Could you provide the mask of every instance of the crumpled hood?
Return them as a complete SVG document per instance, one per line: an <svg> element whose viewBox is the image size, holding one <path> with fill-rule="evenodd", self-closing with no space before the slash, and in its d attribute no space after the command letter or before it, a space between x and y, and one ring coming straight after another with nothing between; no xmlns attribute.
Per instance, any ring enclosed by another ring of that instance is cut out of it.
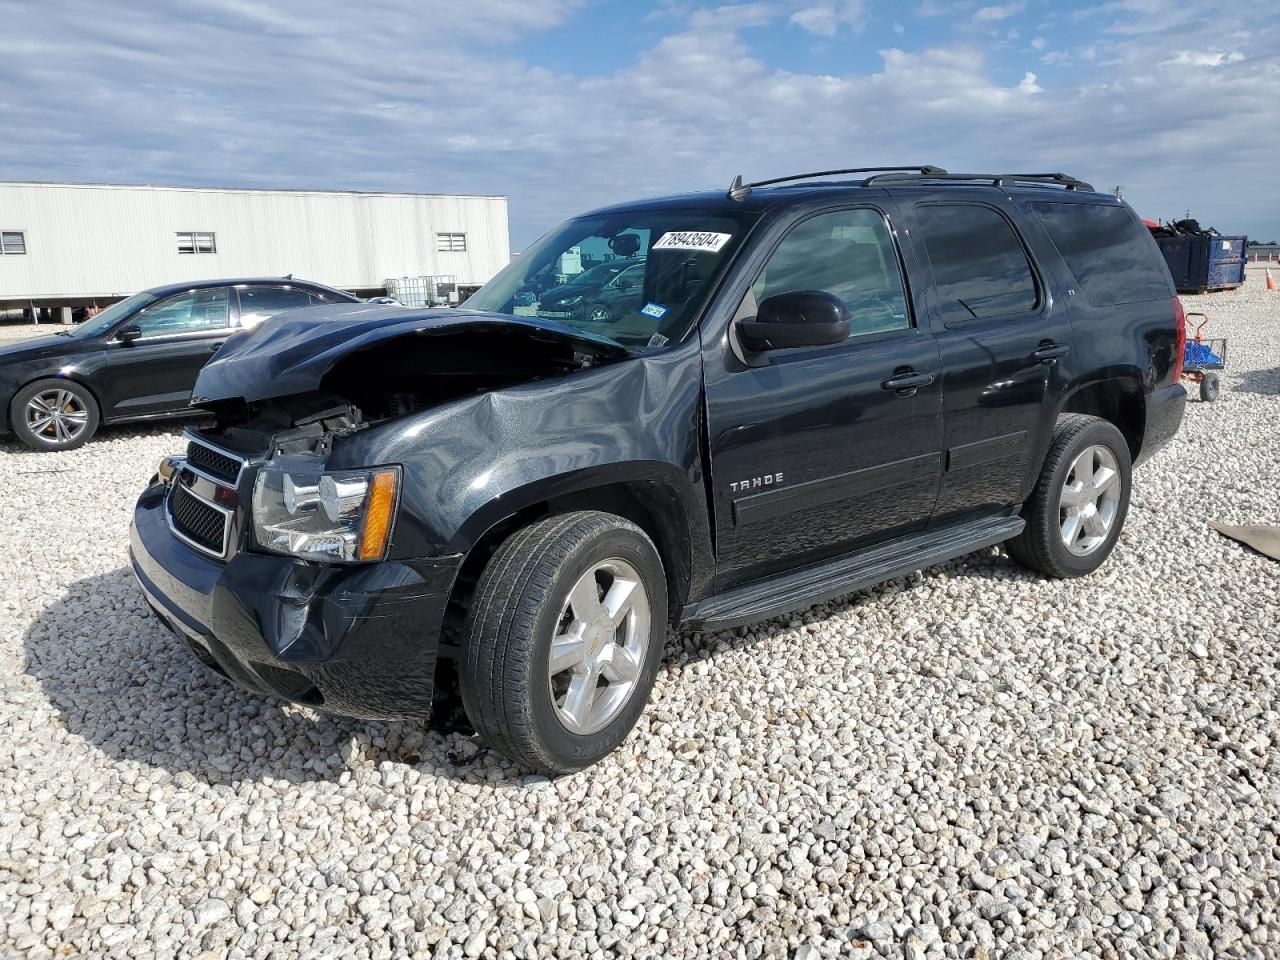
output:
<svg viewBox="0 0 1280 960"><path fill-rule="evenodd" d="M408 309L398 306L365 303L292 310L268 319L258 327L232 335L200 372L192 395L192 403L239 398L249 402L316 391L324 375L345 356L396 337L426 337L451 330L492 328L495 333L519 331L540 339L563 339L598 357L621 358L629 352L612 341L548 320L458 309Z"/></svg>

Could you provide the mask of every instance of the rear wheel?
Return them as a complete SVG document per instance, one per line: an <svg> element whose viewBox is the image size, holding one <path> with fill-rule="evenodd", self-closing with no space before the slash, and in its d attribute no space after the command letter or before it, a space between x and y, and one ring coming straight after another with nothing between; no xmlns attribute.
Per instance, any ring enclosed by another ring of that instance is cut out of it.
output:
<svg viewBox="0 0 1280 960"><path fill-rule="evenodd" d="M525 767L550 774L568 773L596 763L619 745L633 727L647 703L664 645L667 604L665 576L657 550L644 532L625 518L587 511L554 516L516 532L496 551L478 582L465 632L460 678L463 705L473 725L489 745Z"/></svg>
<svg viewBox="0 0 1280 960"><path fill-rule="evenodd" d="M99 411L95 399L87 389L74 381L59 379L46 379L30 384L16 393L11 408L11 425L16 436L28 446L36 450L51 451L69 450L81 446L93 436L99 424Z"/></svg>
<svg viewBox="0 0 1280 960"><path fill-rule="evenodd" d="M1110 554L1122 528L1129 503L1131 479L1131 462L1127 442L1114 424L1096 417L1068 413L1060 418L1036 486L1022 510L1026 525L1021 534L1005 544L1009 554L1014 560L1049 577L1066 578L1086 575L1099 567Z"/></svg>

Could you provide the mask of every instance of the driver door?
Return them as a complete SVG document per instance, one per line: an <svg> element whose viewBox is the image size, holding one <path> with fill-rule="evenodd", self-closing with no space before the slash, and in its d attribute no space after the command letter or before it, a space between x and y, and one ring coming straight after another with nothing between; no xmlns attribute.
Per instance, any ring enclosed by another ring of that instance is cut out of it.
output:
<svg viewBox="0 0 1280 960"><path fill-rule="evenodd" d="M192 389L199 371L230 333L231 289L224 287L190 291L169 297L146 308L129 323L140 328L141 336L129 344L113 338L103 389L105 419L145 416L180 411L188 407Z"/></svg>
<svg viewBox="0 0 1280 960"><path fill-rule="evenodd" d="M782 292L820 290L839 297L850 310L851 332L845 341L829 346L776 349L761 353L725 350L722 362L707 358L706 396L717 547L717 588L722 591L926 528L941 479L941 372L937 344L930 330L917 327L907 294L896 242L886 212L873 206L821 211L795 223L776 245L743 298L734 321L753 317L760 302ZM893 378L923 373L928 383L909 389L894 389Z"/></svg>

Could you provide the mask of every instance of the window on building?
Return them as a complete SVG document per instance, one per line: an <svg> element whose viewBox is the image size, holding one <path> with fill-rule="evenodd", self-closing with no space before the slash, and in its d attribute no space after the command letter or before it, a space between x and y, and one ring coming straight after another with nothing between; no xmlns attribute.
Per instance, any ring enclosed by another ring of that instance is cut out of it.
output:
<svg viewBox="0 0 1280 960"><path fill-rule="evenodd" d="M987 317L1007 316L1032 311L1038 305L1038 291L1025 251L1009 222L993 208L976 205L949 205L923 204L916 207L920 235L924 238L944 321L949 324Z"/></svg>
<svg viewBox="0 0 1280 960"><path fill-rule="evenodd" d="M176 234L178 254L216 254L215 234L211 232L179 232Z"/></svg>
<svg viewBox="0 0 1280 960"><path fill-rule="evenodd" d="M757 305L770 297L787 292L820 290L840 298L850 310L851 337L908 328L910 324L903 282L893 243L882 213L869 209L850 209L815 216L801 222L786 236L773 253L750 290Z"/></svg>
<svg viewBox="0 0 1280 960"><path fill-rule="evenodd" d="M437 248L438 252L466 252L466 233L437 233Z"/></svg>
<svg viewBox="0 0 1280 960"><path fill-rule="evenodd" d="M26 255L25 233L21 231L2 231L0 235L0 255Z"/></svg>

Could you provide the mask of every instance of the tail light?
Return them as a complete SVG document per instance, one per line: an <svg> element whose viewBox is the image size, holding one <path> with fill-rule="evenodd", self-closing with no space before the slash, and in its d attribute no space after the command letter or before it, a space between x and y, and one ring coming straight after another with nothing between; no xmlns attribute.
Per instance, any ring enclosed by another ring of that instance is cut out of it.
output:
<svg viewBox="0 0 1280 960"><path fill-rule="evenodd" d="M1176 326L1176 335L1175 354L1173 360L1173 373L1172 382L1176 384L1181 381L1185 357L1187 337L1186 326L1186 317L1184 309L1179 298L1174 295L1173 304Z"/></svg>

